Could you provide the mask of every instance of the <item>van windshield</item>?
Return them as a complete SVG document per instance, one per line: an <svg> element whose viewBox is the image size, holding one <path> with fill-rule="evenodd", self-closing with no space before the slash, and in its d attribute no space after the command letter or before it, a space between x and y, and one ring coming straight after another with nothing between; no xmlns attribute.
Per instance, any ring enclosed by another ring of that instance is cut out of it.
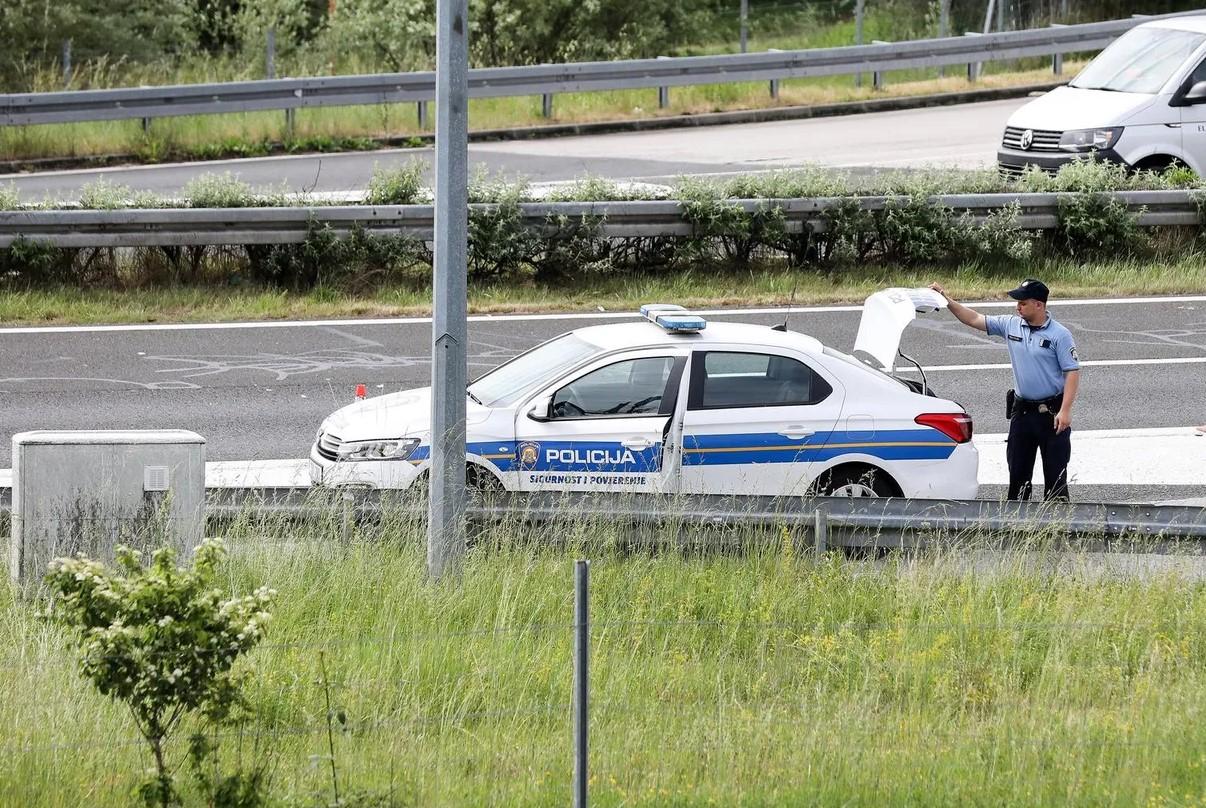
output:
<svg viewBox="0 0 1206 808"><path fill-rule="evenodd" d="M518 356L474 381L467 390L482 404L489 407L506 407L517 401L535 385L545 382L583 362L601 351L599 347L586 341L572 333L567 333Z"/></svg>
<svg viewBox="0 0 1206 808"><path fill-rule="evenodd" d="M1069 85L1076 88L1150 94L1156 94L1179 68L1206 40L1206 35L1193 32L1152 27L1132 29L1102 51Z"/></svg>

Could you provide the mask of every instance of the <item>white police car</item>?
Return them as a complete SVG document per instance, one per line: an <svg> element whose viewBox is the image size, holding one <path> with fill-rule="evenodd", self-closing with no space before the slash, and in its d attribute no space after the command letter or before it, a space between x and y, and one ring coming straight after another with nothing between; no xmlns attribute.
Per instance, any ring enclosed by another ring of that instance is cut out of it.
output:
<svg viewBox="0 0 1206 808"><path fill-rule="evenodd" d="M925 393L922 384L890 376L903 327L920 311L936 309L946 303L929 289L888 289L867 299L855 351L868 357L864 362L823 345L811 336L766 326L707 321L676 306L644 306L640 321L580 328L543 343L482 376L468 387L467 420L468 470L473 484L516 491L614 491L700 494L893 496L968 499L976 497L978 457L972 442L972 421L961 405ZM423 388L359 401L335 412L323 422L311 452L311 478L316 485L403 489L427 475L430 443L430 388Z"/></svg>

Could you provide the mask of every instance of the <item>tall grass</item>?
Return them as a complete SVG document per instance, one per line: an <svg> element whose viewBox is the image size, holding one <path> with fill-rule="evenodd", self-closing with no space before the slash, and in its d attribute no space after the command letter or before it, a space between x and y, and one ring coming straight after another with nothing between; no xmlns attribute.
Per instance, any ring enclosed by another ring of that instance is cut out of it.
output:
<svg viewBox="0 0 1206 808"><path fill-rule="evenodd" d="M273 792L282 804L330 802L333 792L328 748L330 727L341 796L359 791L401 805L551 805L570 800L572 558L592 557L591 799L597 805L1206 805L1206 587L1190 574L1190 559L1159 575L1127 577L1100 571L1089 556L1034 550L968 556L939 551L872 562L806 554L807 538L782 530L699 533L670 527L656 550L626 548L615 525L581 519L539 529L511 526L478 536L458 579L425 581L422 526L402 516L350 531L333 511L304 525L236 522L225 531L235 554L227 569L232 592L267 583L280 591L272 636L253 656L249 695L258 718L225 741L229 760L267 754L273 762ZM129 804L128 788L145 762L122 712L86 688L61 633L6 584L0 586L0 787L7 803L33 806ZM698 550L741 541L743 551Z"/></svg>

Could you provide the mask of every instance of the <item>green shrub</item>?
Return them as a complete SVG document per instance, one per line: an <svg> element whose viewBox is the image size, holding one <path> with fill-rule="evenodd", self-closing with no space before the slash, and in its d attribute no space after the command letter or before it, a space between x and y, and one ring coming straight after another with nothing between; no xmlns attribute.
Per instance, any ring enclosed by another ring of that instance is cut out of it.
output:
<svg viewBox="0 0 1206 808"><path fill-rule="evenodd" d="M228 172L219 175L210 173L203 174L189 181L184 188L184 196L191 208L230 208L251 207L263 204L261 200L254 196L249 185Z"/></svg>
<svg viewBox="0 0 1206 808"><path fill-rule="evenodd" d="M375 165L369 182L364 203L371 205L397 205L420 204L430 201L430 195L423 186L424 164L416 159L396 168L385 169Z"/></svg>
<svg viewBox="0 0 1206 808"><path fill-rule="evenodd" d="M1130 255L1145 251L1150 244L1149 236L1137 223L1137 217L1121 202L1099 194L1079 194L1061 200L1059 207L1059 224L1052 237L1063 251L1075 257L1083 258Z"/></svg>
<svg viewBox="0 0 1206 808"><path fill-rule="evenodd" d="M217 586L218 567L226 552L220 540L210 539L199 545L191 568L177 569L173 549L166 547L154 551L150 565L143 567L139 553L124 547L117 548L117 571L83 557L54 559L45 578L53 597L52 616L78 633L82 653L81 672L102 694L125 704L151 752L156 773L139 785L138 793L145 805L166 807L180 802L164 747L189 714L198 714L217 726L227 721L243 702L234 663L261 641L271 617L269 610L275 593L263 587L251 595L224 600Z"/></svg>

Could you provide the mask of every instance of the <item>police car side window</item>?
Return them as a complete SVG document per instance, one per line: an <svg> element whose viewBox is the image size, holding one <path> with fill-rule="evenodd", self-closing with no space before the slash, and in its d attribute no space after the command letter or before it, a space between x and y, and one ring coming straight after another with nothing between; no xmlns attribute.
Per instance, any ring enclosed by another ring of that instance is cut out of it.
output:
<svg viewBox="0 0 1206 808"><path fill-rule="evenodd" d="M617 416L656 415L660 411L664 394L674 366L674 357L656 357L621 361L596 370L559 389L553 396L552 413L554 418L588 418Z"/></svg>
<svg viewBox="0 0 1206 808"><path fill-rule="evenodd" d="M690 409L702 409L805 405L819 403L833 391L829 384L804 363L789 357L756 353L708 352L697 353L693 366L691 389L688 405Z"/></svg>

